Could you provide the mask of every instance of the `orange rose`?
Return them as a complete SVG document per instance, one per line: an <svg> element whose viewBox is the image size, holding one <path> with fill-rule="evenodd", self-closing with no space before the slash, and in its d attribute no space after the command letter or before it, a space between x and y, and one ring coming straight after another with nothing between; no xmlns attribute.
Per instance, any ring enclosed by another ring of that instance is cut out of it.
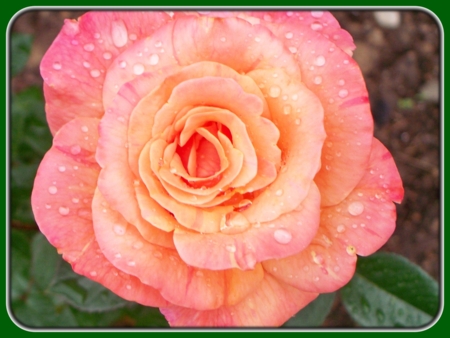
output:
<svg viewBox="0 0 450 338"><path fill-rule="evenodd" d="M225 13L91 12L75 20L68 20L41 63L49 125L54 135L54 143L42 162L36 178L32 199L33 209L40 229L77 272L104 285L122 297L146 305L159 307L172 326L279 326L323 292L332 292L347 283L355 272L356 254L369 255L385 243L394 230L396 214L392 201L399 202L403 195L401 181L391 155L373 136L373 126L367 93L359 68L351 57L354 46L350 35L341 29L331 14L323 12L231 12Z"/></svg>

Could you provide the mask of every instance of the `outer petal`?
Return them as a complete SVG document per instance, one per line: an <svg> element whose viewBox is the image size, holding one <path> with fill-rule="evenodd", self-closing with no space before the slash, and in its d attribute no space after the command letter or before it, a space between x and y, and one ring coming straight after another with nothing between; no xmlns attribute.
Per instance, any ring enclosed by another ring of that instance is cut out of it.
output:
<svg viewBox="0 0 450 338"><path fill-rule="evenodd" d="M398 172L390 154L378 140L374 139L370 160L364 176L349 196L337 206L322 209L320 228L310 246L299 254L279 260L268 261L263 263L264 268L278 278L291 285L310 292L332 292L346 284L353 277L356 261L356 254L368 255L376 251L384 244L394 231L396 215L395 207L391 200L400 202L403 196L403 190Z"/></svg>
<svg viewBox="0 0 450 338"><path fill-rule="evenodd" d="M309 293L301 291L276 280L272 276L265 274L263 282L260 285L251 295L236 305L223 307L216 310L204 311L197 311L192 309L173 306L159 309L165 316L171 326L178 326L187 327L196 326L213 327L252 326L256 327L269 326L280 326L298 311L304 307L319 295L315 293Z"/></svg>
<svg viewBox="0 0 450 338"><path fill-rule="evenodd" d="M63 28L44 57L41 63L41 73L45 83L44 88L46 104L47 117L51 131L55 133L63 124L78 116L99 117L103 116L102 91L105 72L118 55L124 50L128 49L136 40L151 35L156 29L170 20L169 16L162 12L118 12L91 12L84 15L77 20L66 20Z"/></svg>
<svg viewBox="0 0 450 338"><path fill-rule="evenodd" d="M93 118L79 118L68 123L56 133L52 147L45 156L39 168L32 195L32 206L35 217L40 229L51 243L73 267L74 271L102 284L127 300L136 301L147 306L162 306L168 304L155 289L142 284L138 279L123 273L113 267L98 248L93 229L91 203L96 184L98 174L100 169L93 156L97 143L97 135L98 120Z"/></svg>

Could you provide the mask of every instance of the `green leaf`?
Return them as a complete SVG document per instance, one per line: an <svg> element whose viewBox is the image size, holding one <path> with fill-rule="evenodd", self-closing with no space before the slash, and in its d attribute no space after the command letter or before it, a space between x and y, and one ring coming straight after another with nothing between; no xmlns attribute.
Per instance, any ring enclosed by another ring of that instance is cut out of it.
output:
<svg viewBox="0 0 450 338"><path fill-rule="evenodd" d="M284 324L285 327L316 327L321 326L330 311L334 301L335 297L335 293L330 293L326 294L320 294L317 299L312 302Z"/></svg>
<svg viewBox="0 0 450 338"><path fill-rule="evenodd" d="M46 238L39 232L33 239L32 244L32 263L31 267L32 271L32 275L35 283L43 290L47 289L51 284L54 281L58 266L61 259L57 253L55 248L49 244Z"/></svg>
<svg viewBox="0 0 450 338"><path fill-rule="evenodd" d="M29 270L31 257L30 256L30 240L24 233L13 229L11 232L10 243L10 257L11 261L10 268L10 282L11 300L17 300L26 292L29 286L30 275Z"/></svg>
<svg viewBox="0 0 450 338"><path fill-rule="evenodd" d="M14 76L21 72L28 60L30 53L33 39L32 35L28 34L16 33L11 33L11 52L10 56L11 76Z"/></svg>
<svg viewBox="0 0 450 338"><path fill-rule="evenodd" d="M419 327L428 324L437 315L439 308L439 290L437 282L419 267L401 256L389 253L380 253L364 258L359 258L355 275L348 285L341 290L342 300L351 317L360 325L368 327Z"/></svg>
<svg viewBox="0 0 450 338"><path fill-rule="evenodd" d="M126 307L124 313L120 321L115 323L115 326L121 327L128 326L140 328L141 327L169 327L168 323L164 316L161 313L158 308L149 307L140 305L135 303L132 303Z"/></svg>
<svg viewBox="0 0 450 338"><path fill-rule="evenodd" d="M32 327L76 327L78 324L69 306L59 304L56 302L44 292L36 288L32 288L31 291L23 301L17 301L12 303L12 311L18 321L27 326Z"/></svg>

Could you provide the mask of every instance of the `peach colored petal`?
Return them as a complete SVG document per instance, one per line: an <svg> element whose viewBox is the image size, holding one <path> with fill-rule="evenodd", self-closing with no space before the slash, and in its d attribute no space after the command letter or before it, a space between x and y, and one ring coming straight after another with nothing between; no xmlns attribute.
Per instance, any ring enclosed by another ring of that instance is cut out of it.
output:
<svg viewBox="0 0 450 338"><path fill-rule="evenodd" d="M233 69L239 73L246 73L253 69L278 67L281 63L289 74L298 74L298 66L285 50L281 41L273 36L267 28L259 25L253 26L246 21L238 18L221 18L203 17L197 18L190 16L175 21L173 31L173 46L176 52L175 56L180 65L188 65L203 61L211 61L223 64Z"/></svg>
<svg viewBox="0 0 450 338"><path fill-rule="evenodd" d="M355 61L319 32L313 30L309 27L299 26L294 32L293 27L283 26L276 33L282 36L292 31L293 37L287 42L292 48L293 54L300 64L303 82L320 100L324 108L324 124L327 135L321 158L322 167L315 179L323 196L322 205L327 206L337 204L345 198L360 180L367 165L371 146L373 131L373 124L366 87L360 70Z"/></svg>
<svg viewBox="0 0 450 338"><path fill-rule="evenodd" d="M374 139L369 165L362 179L348 197L342 202L336 206L323 209L321 223L328 228L330 233L354 246L357 254L365 256L371 254L380 248L394 232L396 217L396 209L392 201L399 203L403 196L403 189L400 176L390 153L378 140Z"/></svg>
<svg viewBox="0 0 450 338"><path fill-rule="evenodd" d="M71 264L74 271L100 283L125 299L138 302L148 306L167 306L168 304L155 289L144 285L137 279L121 272L113 267L107 260L99 249L94 234L92 223L92 213L91 204L100 167L96 163L92 155L95 150L98 135L97 130L99 120L92 118L79 118L64 125L55 135L53 146L45 156L40 165L33 189L31 200L34 214L41 231L64 258Z"/></svg>
<svg viewBox="0 0 450 338"><path fill-rule="evenodd" d="M185 264L179 257L178 253L174 250L152 244L146 241L132 225L126 222L119 213L110 208L106 201L97 188L94 196L93 205L93 212L94 228L97 240L102 251L111 263L121 271L137 277L143 283L151 286L160 291L162 296L171 303L196 309L212 309L221 306L224 301L224 294L225 280L222 272L216 272L194 268Z"/></svg>
<svg viewBox="0 0 450 338"><path fill-rule="evenodd" d="M318 294L304 292L289 286L275 279L266 273L264 279L255 291L241 302L233 306L225 306L216 310L204 311L196 311L192 309L173 306L159 309L165 316L171 326L188 327L194 326L213 327L233 327L245 326L255 327L280 326L292 316L318 296Z"/></svg>
<svg viewBox="0 0 450 338"><path fill-rule="evenodd" d="M272 114L272 121L280 132L280 138L277 144L282 152L282 165L274 182L253 200L253 204L242 213L252 222L267 222L275 219L284 213L291 211L300 204L308 192L311 181L319 169L320 165L320 155L325 134L323 124L323 109L320 102L313 93L302 84L289 77L282 69L274 68L275 69L256 70L247 74L257 82L264 84L262 91L267 97L267 102Z"/></svg>
<svg viewBox="0 0 450 338"><path fill-rule="evenodd" d="M137 39L150 35L159 27L165 24L170 18L167 14L160 12L91 12L84 15L77 20L66 20L63 28L45 55L41 63L41 73L44 80L44 92L47 104L46 109L50 128L53 134L64 124L77 116L98 117L103 116L102 93L102 87L107 69L119 54L134 43L133 37Z"/></svg>
<svg viewBox="0 0 450 338"><path fill-rule="evenodd" d="M174 243L182 259L190 265L211 270L219 270L233 268L238 268L244 270L253 269L256 263L275 258L280 258L295 254L306 248L313 238L318 228L320 212L320 195L316 186L312 185L308 195L300 206L291 212L283 215L271 222L252 224L252 228L244 232L230 235L223 233L201 234L181 228L176 228L174 234Z"/></svg>
<svg viewBox="0 0 450 338"><path fill-rule="evenodd" d="M134 176L129 168L127 159L128 155L127 132L129 115L128 114L143 94L146 88L146 83L139 81L134 81L123 86L114 100L112 106L108 108L100 124L99 129L100 137L96 154L96 158L102 169L98 181L98 185L108 202L126 218L131 223L135 225L146 239L151 241L157 238L161 240L160 245L164 245L168 247L173 247L172 239L170 234L164 233L150 224L142 217L140 208L136 198L135 185L140 183L139 178ZM168 217L168 212L160 208L156 210L164 218ZM159 225L158 228L164 228L164 226Z"/></svg>

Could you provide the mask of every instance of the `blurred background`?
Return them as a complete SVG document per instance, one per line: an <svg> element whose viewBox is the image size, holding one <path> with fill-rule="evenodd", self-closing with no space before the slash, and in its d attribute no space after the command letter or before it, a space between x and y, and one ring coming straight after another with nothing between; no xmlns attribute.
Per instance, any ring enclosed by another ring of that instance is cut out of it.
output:
<svg viewBox="0 0 450 338"><path fill-rule="evenodd" d="M357 48L354 55L362 70L368 88L375 125L375 135L391 152L396 162L404 184L405 196L402 204L397 207L398 214L397 227L393 236L381 250L400 254L420 266L436 280L440 280L441 267L440 234L441 192L440 169L441 134L440 93L440 45L441 31L434 17L423 11L382 12L349 10L332 12L341 24L354 38ZM71 314L57 301L50 302L42 298L47 286L54 282L55 276L46 276L40 292L36 295L31 290L30 282L47 265L39 266L39 260L49 255L57 262L59 256L54 256L41 238L34 236L38 231L31 212L29 198L36 170L40 160L51 144L51 139L45 120L44 105L42 97L42 80L39 73L40 60L62 27L64 18L76 18L84 12L66 11L29 11L17 17L12 26L11 50L15 51L11 59L10 162L10 216L12 243L11 299L17 315L27 319L46 311L52 315L57 308L58 316L48 322L31 321L29 325L52 326L64 317L72 327L81 322L118 326L131 326L148 325L149 316L155 319L151 326L165 326L165 322L157 310L128 305L123 309L121 301L105 290L97 289L87 281L77 281L77 286L61 291L71 302ZM344 308L338 295L332 302L331 311L324 323L325 327L352 327L356 325ZM84 311L91 312L98 302L108 303L109 317L86 316ZM59 277L70 281L78 279L61 263L56 263ZM98 294L85 293L92 289Z"/></svg>

